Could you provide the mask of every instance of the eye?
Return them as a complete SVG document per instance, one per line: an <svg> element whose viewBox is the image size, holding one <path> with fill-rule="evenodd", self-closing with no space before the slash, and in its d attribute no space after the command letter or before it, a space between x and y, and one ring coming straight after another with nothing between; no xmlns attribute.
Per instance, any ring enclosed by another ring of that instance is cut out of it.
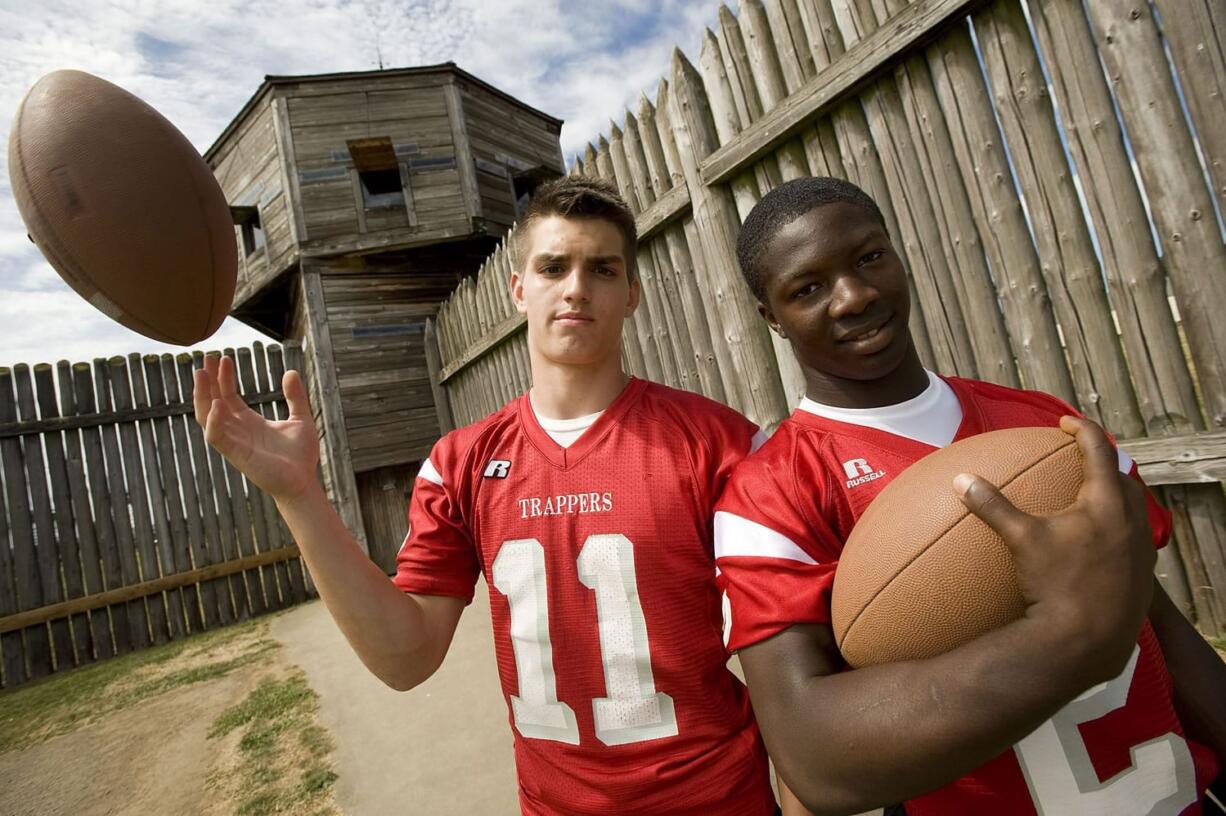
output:
<svg viewBox="0 0 1226 816"><path fill-rule="evenodd" d="M609 266L601 265L596 268L597 275L598 274L605 277L617 277L617 270Z"/></svg>
<svg viewBox="0 0 1226 816"><path fill-rule="evenodd" d="M883 250L876 250L863 255L856 264L859 266L864 266L873 263L883 257L886 252Z"/></svg>
<svg viewBox="0 0 1226 816"><path fill-rule="evenodd" d="M559 265L555 264L552 264L539 268L539 273L543 275L556 275L563 272L563 268Z"/></svg>
<svg viewBox="0 0 1226 816"><path fill-rule="evenodd" d="M792 292L789 296L789 300L799 300L810 296L818 292L822 288L820 284L816 282L811 282L803 285Z"/></svg>

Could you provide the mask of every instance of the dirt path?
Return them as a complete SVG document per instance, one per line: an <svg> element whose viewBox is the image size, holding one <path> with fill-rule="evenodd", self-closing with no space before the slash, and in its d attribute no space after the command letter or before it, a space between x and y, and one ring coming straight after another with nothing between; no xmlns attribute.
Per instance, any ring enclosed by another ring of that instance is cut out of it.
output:
<svg viewBox="0 0 1226 816"><path fill-rule="evenodd" d="M320 602L309 603L272 621L269 634L281 643L284 658L305 670L309 684L319 694L319 721L332 735L336 747L332 757L340 774L333 791L338 807L351 816L433 815L502 816L518 812L511 735L496 673L486 589L478 585L474 603L464 612L450 651L439 671L427 682L406 694L391 690L370 674L358 660Z"/></svg>
<svg viewBox="0 0 1226 816"><path fill-rule="evenodd" d="M206 797L205 780L215 746L205 737L211 723L232 701L243 698L254 685L254 674L243 671L202 684L178 688L133 708L111 714L93 724L23 750L0 754L0 813L24 816L143 816L157 813L174 814L197 813Z"/></svg>

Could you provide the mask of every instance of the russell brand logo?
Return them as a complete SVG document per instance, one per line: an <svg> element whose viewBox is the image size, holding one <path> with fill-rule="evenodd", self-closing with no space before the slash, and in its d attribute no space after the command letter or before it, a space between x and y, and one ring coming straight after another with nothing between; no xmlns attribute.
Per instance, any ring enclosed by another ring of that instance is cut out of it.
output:
<svg viewBox="0 0 1226 816"><path fill-rule="evenodd" d="M847 478L846 487L852 488L884 476L885 472L879 469L875 470L869 465L865 459L859 458L846 461L842 463Z"/></svg>
<svg viewBox="0 0 1226 816"><path fill-rule="evenodd" d="M508 477L511 461L492 459L488 463L483 475L486 478L495 478L504 479Z"/></svg>

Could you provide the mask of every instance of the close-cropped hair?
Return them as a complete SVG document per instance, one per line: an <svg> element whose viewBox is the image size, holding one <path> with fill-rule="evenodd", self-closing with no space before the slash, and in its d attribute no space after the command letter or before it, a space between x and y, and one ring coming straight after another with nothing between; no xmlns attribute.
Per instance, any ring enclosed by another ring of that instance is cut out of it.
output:
<svg viewBox="0 0 1226 816"><path fill-rule="evenodd" d="M861 208L885 228L884 218L876 202L860 188L846 180L832 177L811 177L789 181L773 189L754 206L742 226L737 241L736 254L744 279L759 302L766 303L766 296L759 263L767 245L783 227L817 207L833 203L845 203Z"/></svg>
<svg viewBox="0 0 1226 816"><path fill-rule="evenodd" d="M515 233L517 255L525 261L528 249L527 237L534 222L551 216L608 221L614 225L623 236L627 275L632 280L636 274L637 233L634 215L614 184L608 180L585 176L564 176L546 183L535 191Z"/></svg>

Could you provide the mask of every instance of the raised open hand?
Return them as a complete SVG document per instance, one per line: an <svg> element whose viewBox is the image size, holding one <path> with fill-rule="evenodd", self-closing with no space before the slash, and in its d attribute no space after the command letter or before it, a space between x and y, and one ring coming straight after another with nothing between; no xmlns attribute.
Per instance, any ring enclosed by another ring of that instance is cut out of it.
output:
<svg viewBox="0 0 1226 816"><path fill-rule="evenodd" d="M293 370L285 372L282 387L289 411L288 419L279 421L266 419L246 404L238 392L234 360L228 357L205 356L204 368L194 371L194 407L196 420L205 431L205 439L257 486L278 500L290 499L300 494L315 481L319 450L319 442L304 384L299 373Z"/></svg>

